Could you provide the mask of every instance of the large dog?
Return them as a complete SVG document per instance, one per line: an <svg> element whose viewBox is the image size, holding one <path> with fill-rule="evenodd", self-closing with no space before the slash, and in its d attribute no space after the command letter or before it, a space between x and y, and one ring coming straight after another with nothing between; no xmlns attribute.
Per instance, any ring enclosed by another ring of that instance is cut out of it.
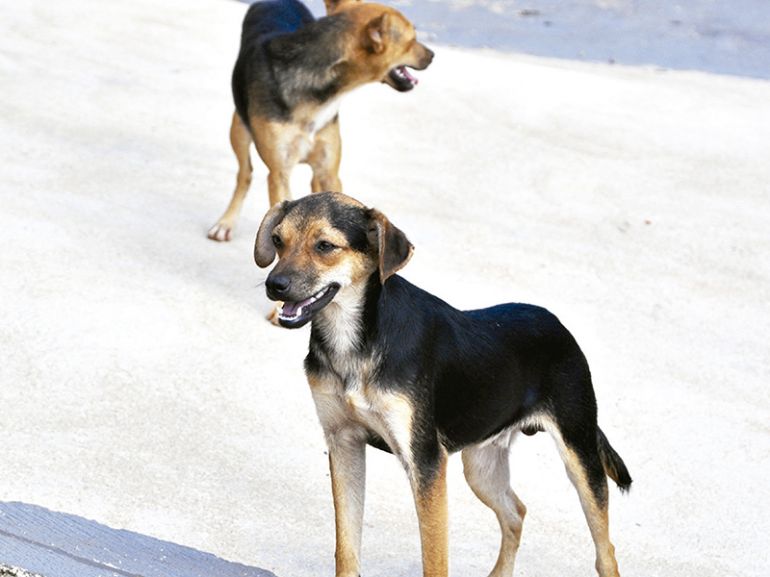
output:
<svg viewBox="0 0 770 577"><path fill-rule="evenodd" d="M276 204L263 219L255 242L255 261L263 268L280 258L266 280L267 297L285 302L279 314L280 324L291 329L313 322L305 370L328 445L336 521L336 577L359 576L366 443L395 454L406 470L415 496L422 544L424 576L447 577L446 463L449 452L462 451L465 476L475 494L498 515L503 542L491 577L511 577L526 508L509 486L508 450L515 434L546 431L554 437L572 483L576 487L596 548L596 568L601 577L618 577L618 569L608 531L608 475L625 491L632 482L626 467L597 424L597 407L587 362L574 338L553 314L542 308L524 304L506 304L463 313L394 274L411 258L412 244L383 214L341 194L322 193Z"/></svg>
<svg viewBox="0 0 770 577"><path fill-rule="evenodd" d="M224 214L208 233L209 238L220 241L229 241L251 181L252 171L250 147L253 141L260 157L268 168L269 205L291 198L289 183L292 170L298 163L309 163L313 172L311 191L343 190L338 174L340 162L341 145L337 113L342 96L368 82L384 82L399 91L410 91L418 81L406 69L424 69L432 62L433 52L416 40L414 27L401 13L389 7L352 0L326 0L328 16L316 20L299 0L274 0L252 4L244 18L240 51L231 77L235 107L230 132L231 144L238 162L237 184L230 203Z"/></svg>

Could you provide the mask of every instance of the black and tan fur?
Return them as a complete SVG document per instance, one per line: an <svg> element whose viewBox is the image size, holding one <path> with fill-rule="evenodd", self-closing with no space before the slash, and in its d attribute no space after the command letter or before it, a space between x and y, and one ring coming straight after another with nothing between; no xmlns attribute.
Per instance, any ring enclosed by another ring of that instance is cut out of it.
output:
<svg viewBox="0 0 770 577"><path fill-rule="evenodd" d="M326 0L328 16L316 20L299 0L270 0L253 4L244 18L240 50L232 76L232 87L235 106L230 132L231 144L238 162L236 187L226 212L208 232L209 239L229 241L251 181L253 169L250 156L252 142L269 171L267 179L270 206L291 198L289 177L297 163L308 163L312 169L311 191L342 190L339 174L341 147L338 113L341 98L352 90L369 82L383 82L400 91L409 91L417 81L406 68L423 70L432 62L433 52L416 40L414 27L400 12L382 5L351 0Z"/></svg>
<svg viewBox="0 0 770 577"><path fill-rule="evenodd" d="M336 577L359 576L366 443L395 454L405 468L416 499L425 577L447 577L447 518L446 467L448 454L461 451L466 479L479 499L496 513L502 532L502 545L491 577L511 577L526 508L509 486L508 448L519 431L531 434L545 430L554 437L571 482L575 485L596 547L596 569L601 577L618 577L618 569L608 531L608 475L624 490L632 483L625 465L597 425L597 410L588 364L574 338L549 311L532 305L506 304L473 311L460 311L395 274L411 258L412 244L383 214L341 194L322 193L275 205L264 217L255 242L255 261L263 268L279 257L265 284L270 299L285 301L279 317L281 325L293 328L312 322L306 374L328 445L336 521Z"/></svg>

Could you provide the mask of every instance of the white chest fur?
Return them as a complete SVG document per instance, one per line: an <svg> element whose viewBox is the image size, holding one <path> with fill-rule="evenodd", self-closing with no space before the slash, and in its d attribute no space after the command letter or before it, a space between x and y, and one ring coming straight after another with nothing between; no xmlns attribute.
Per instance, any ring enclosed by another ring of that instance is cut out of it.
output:
<svg viewBox="0 0 770 577"><path fill-rule="evenodd" d="M318 415L328 441L334 443L336 438L352 436L365 441L371 431L383 439L405 464L412 462L410 448L413 420L413 407L408 397L377 382L376 371L380 361L375 353L363 353L357 349L361 332L361 313L364 295L362 285L340 282L343 286L332 303L321 312L316 322L326 344L325 359L333 371L320 379L309 379Z"/></svg>
<svg viewBox="0 0 770 577"><path fill-rule="evenodd" d="M296 111L290 124L291 135L285 141L285 146L282 152L286 162L293 164L299 162L306 162L316 145L317 133L330 123L338 113L342 98L339 96L319 106L302 106Z"/></svg>
<svg viewBox="0 0 770 577"><path fill-rule="evenodd" d="M413 408L408 398L400 393L386 390L368 380L369 371L367 366L362 365L358 367L351 365L350 369L359 368L360 372L354 373L362 379L351 378L344 384L335 377L329 377L320 382L310 383L319 419L329 443L335 443L336 439L354 437L365 441L371 431L384 440L405 463L411 462L411 442L413 419Z"/></svg>
<svg viewBox="0 0 770 577"><path fill-rule="evenodd" d="M316 133L323 128L337 116L341 103L342 96L337 96L320 106L316 111L309 123L308 128L309 135L311 139L314 138Z"/></svg>

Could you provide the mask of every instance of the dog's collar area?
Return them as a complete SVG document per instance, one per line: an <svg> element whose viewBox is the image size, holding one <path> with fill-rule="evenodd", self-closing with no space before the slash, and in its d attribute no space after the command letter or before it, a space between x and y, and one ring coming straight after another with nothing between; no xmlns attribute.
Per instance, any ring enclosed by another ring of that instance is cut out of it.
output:
<svg viewBox="0 0 770 577"><path fill-rule="evenodd" d="M340 287L338 283L332 283L311 296L303 300L294 302L289 301L285 301L279 312L278 318L281 325L288 328L299 328L308 322L314 313L326 306L333 299Z"/></svg>
<svg viewBox="0 0 770 577"><path fill-rule="evenodd" d="M410 73L405 65L401 65L390 70L389 77L394 84L396 89L400 91L408 91L418 84L418 79Z"/></svg>

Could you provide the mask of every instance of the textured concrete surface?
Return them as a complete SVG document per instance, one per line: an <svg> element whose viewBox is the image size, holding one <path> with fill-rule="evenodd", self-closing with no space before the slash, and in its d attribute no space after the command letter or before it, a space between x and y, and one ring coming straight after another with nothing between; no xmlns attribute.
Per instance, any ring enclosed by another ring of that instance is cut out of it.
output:
<svg viewBox="0 0 770 577"><path fill-rule="evenodd" d="M333 519L324 443L302 373L308 331L285 331L265 324L264 272L252 263L252 239L267 203L261 165L233 243L213 244L204 234L226 206L236 175L227 137L231 107L228 83L244 4L214 0L27 2L0 3L0 437L0 500L89 520L288 577L333 575ZM413 93L399 94L380 84L352 94L342 106L344 190L385 212L417 245L405 277L463 309L512 300L541 304L553 310L575 334L591 363L603 428L636 480L630 496L611 495L611 530L623 575L703 577L765 577L768 560L770 419L767 377L770 372L770 233L770 86L767 82L706 74L668 72L434 46L438 56ZM516 576L593 574L593 550L577 499L548 437L517 440L512 457L513 486L529 508ZM419 548L412 501L402 470L388 454L369 453L363 568L368 577L419 575ZM499 536L496 521L463 483L459 459L450 461L451 575L486 575L496 559ZM309 172L298 170L293 189L307 190Z"/></svg>

